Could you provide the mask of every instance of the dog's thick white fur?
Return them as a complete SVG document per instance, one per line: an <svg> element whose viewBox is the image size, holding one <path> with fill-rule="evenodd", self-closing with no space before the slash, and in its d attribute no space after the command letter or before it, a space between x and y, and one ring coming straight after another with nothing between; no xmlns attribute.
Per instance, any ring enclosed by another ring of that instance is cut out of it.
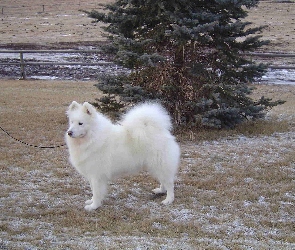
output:
<svg viewBox="0 0 295 250"><path fill-rule="evenodd" d="M87 102L80 104L74 101L69 107L67 113L69 121L69 128L66 134L66 140L70 156L70 161L77 171L89 181L93 195L91 200L86 201L85 209L89 211L96 209L101 205L107 191L107 185L109 181L126 173L134 173L144 169L147 171L160 182L160 187L153 190L154 193L167 193L166 199L161 202L168 205L174 201L174 179L178 169L180 157L180 149L174 137L170 132L172 126L169 115L162 106L156 103L146 103L136 106L129 111L118 124L114 124L106 117L97 111L92 105Z"/></svg>

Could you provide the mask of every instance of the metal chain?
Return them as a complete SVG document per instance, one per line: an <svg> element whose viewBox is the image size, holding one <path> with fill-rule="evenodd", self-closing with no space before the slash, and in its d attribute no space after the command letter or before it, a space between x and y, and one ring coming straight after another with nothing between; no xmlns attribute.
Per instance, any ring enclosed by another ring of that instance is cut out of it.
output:
<svg viewBox="0 0 295 250"><path fill-rule="evenodd" d="M15 140L21 143L31 147L45 149L50 149L59 148L64 146L67 144L63 144L54 146L39 146L27 143L14 137L11 135L5 130L0 126L0 129L10 137Z"/></svg>

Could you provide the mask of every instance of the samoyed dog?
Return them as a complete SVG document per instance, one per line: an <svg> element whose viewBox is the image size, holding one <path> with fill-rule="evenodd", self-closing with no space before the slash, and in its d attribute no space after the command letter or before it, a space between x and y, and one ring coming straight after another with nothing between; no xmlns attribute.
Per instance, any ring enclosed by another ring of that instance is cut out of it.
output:
<svg viewBox="0 0 295 250"><path fill-rule="evenodd" d="M174 137L170 133L172 126L170 118L165 109L160 105L156 103L144 103L134 107L117 124L113 124L107 117L100 113L90 104L86 102L82 104L73 101L69 107L67 113L69 121L69 128L66 134L66 141L69 151L71 164L76 168L78 172L88 180L90 184L92 192L92 198L86 201L85 209L89 211L97 209L102 203L107 191L107 185L109 181L122 175L135 173L141 170L146 170L155 178L160 182L159 188L153 189L154 194L167 193L166 198L161 202L168 205L174 201L174 180L178 169L180 158L180 149Z"/></svg>

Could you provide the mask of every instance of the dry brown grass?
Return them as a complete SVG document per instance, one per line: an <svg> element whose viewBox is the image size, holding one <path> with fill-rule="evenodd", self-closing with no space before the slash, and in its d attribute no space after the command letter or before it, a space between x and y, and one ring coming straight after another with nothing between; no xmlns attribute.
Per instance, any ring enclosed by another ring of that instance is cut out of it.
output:
<svg viewBox="0 0 295 250"><path fill-rule="evenodd" d="M0 20L1 40L0 45L23 44L30 44L46 46L51 44L75 42L77 43L101 41L105 40L102 34L101 24L93 23L91 19L86 16L88 15L79 10L84 10L101 9L100 4L110 2L110 0L100 0L96 1L84 0L72 0L70 3L65 0L48 0L50 1L34 0L29 1L23 0L2 0L0 4L1 12L3 7L3 14L0 14ZM43 4L44 6L44 13L43 10Z"/></svg>
<svg viewBox="0 0 295 250"><path fill-rule="evenodd" d="M101 41L106 39L102 35L101 23L91 23L92 20L78 10L80 9L89 10L102 8L98 4L112 2L112 0L99 0L95 1L89 0L72 0L70 5L66 0L30 0L1 0L0 7L4 7L3 15L0 14L0 30L1 38L0 45L22 44L26 43L45 46L52 44L74 42L79 43ZM248 20L254 23L254 26L268 25L268 28L264 30L262 34L264 38L270 40L271 44L263 48L263 50L270 51L277 51L294 52L295 44L294 20L295 12L294 3L285 3L278 1L261 1L258 7L250 10ZM45 12L42 12L43 8L42 5L45 5Z"/></svg>
<svg viewBox="0 0 295 250"><path fill-rule="evenodd" d="M295 249L294 217L295 189L294 124L295 86L262 86L257 87L255 94L259 96L263 95L287 100L287 103L273 109L270 113L268 122L250 123L241 126L234 131L200 131L191 135L192 141L185 140L185 136L179 136L182 152L182 161L176 184L176 200L171 206L165 207L160 205L161 198L152 196L150 190L156 185L155 181L144 173L133 177L126 177L115 182L110 186L108 195L102 207L93 213L86 213L83 209L83 202L91 195L87 184L68 163L68 154L66 148L50 149L44 150L28 147L15 141L0 131L0 168L1 172L0 219L0 249L141 249ZM93 101L98 93L92 82L16 81L0 80L0 125L14 136L31 144L46 145L62 144L67 125L65 110L71 101ZM12 44L27 43L44 46L69 42L80 43L101 40L101 29L77 9L92 9L93 1L83 0L71 0L71 6L64 5L68 1L46 0L46 5L59 6L40 13L40 8L44 1L30 0L31 8L11 9L0 18L1 46L8 47ZM275 50L294 51L294 25L292 4L274 3L262 1L258 9L254 9L250 17L257 25L272 24L264 34L273 41L272 46L264 49ZM28 6L28 1L2 0L0 5L14 7L21 5Z"/></svg>
<svg viewBox="0 0 295 250"><path fill-rule="evenodd" d="M272 110L269 115L269 121L244 125L234 131L218 131L196 134L193 141L186 141L181 138L182 158L181 166L176 184L176 198L174 204L166 207L160 205L161 197L154 197L150 191L156 185L155 181L144 173L120 179L111 184L108 195L102 207L93 213L88 213L83 210L83 203L91 195L88 185L69 164L67 159L68 155L66 148L41 150L25 146L0 133L1 203L0 246L6 246L10 249L147 249L253 249L295 249L294 187L295 165L294 148L294 102L295 86L268 86L262 85L257 87L255 95L259 96L265 93L285 99L287 103ZM1 126L17 138L36 145L49 145L63 143L63 138L67 125L65 111L71 100L84 101L92 101L99 94L91 82L24 81L0 80L1 89L0 98Z"/></svg>
<svg viewBox="0 0 295 250"><path fill-rule="evenodd" d="M261 25L267 25L266 29L264 29L262 33L263 39L271 41L269 45L263 47L263 50L270 51L281 51L289 53L294 52L295 44L295 33L294 29L295 21L294 17L295 15L295 5L294 1L260 1L259 5L249 11L249 15L247 18L248 21L253 22L254 26Z"/></svg>

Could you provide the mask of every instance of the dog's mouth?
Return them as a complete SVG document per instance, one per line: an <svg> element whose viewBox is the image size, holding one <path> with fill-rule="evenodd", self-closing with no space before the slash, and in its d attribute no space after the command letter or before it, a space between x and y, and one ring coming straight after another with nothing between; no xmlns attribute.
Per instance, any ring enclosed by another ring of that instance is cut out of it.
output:
<svg viewBox="0 0 295 250"><path fill-rule="evenodd" d="M76 135L73 131L69 130L68 132L67 130L67 135L72 138L81 138L85 137L86 133L84 134L82 134Z"/></svg>

